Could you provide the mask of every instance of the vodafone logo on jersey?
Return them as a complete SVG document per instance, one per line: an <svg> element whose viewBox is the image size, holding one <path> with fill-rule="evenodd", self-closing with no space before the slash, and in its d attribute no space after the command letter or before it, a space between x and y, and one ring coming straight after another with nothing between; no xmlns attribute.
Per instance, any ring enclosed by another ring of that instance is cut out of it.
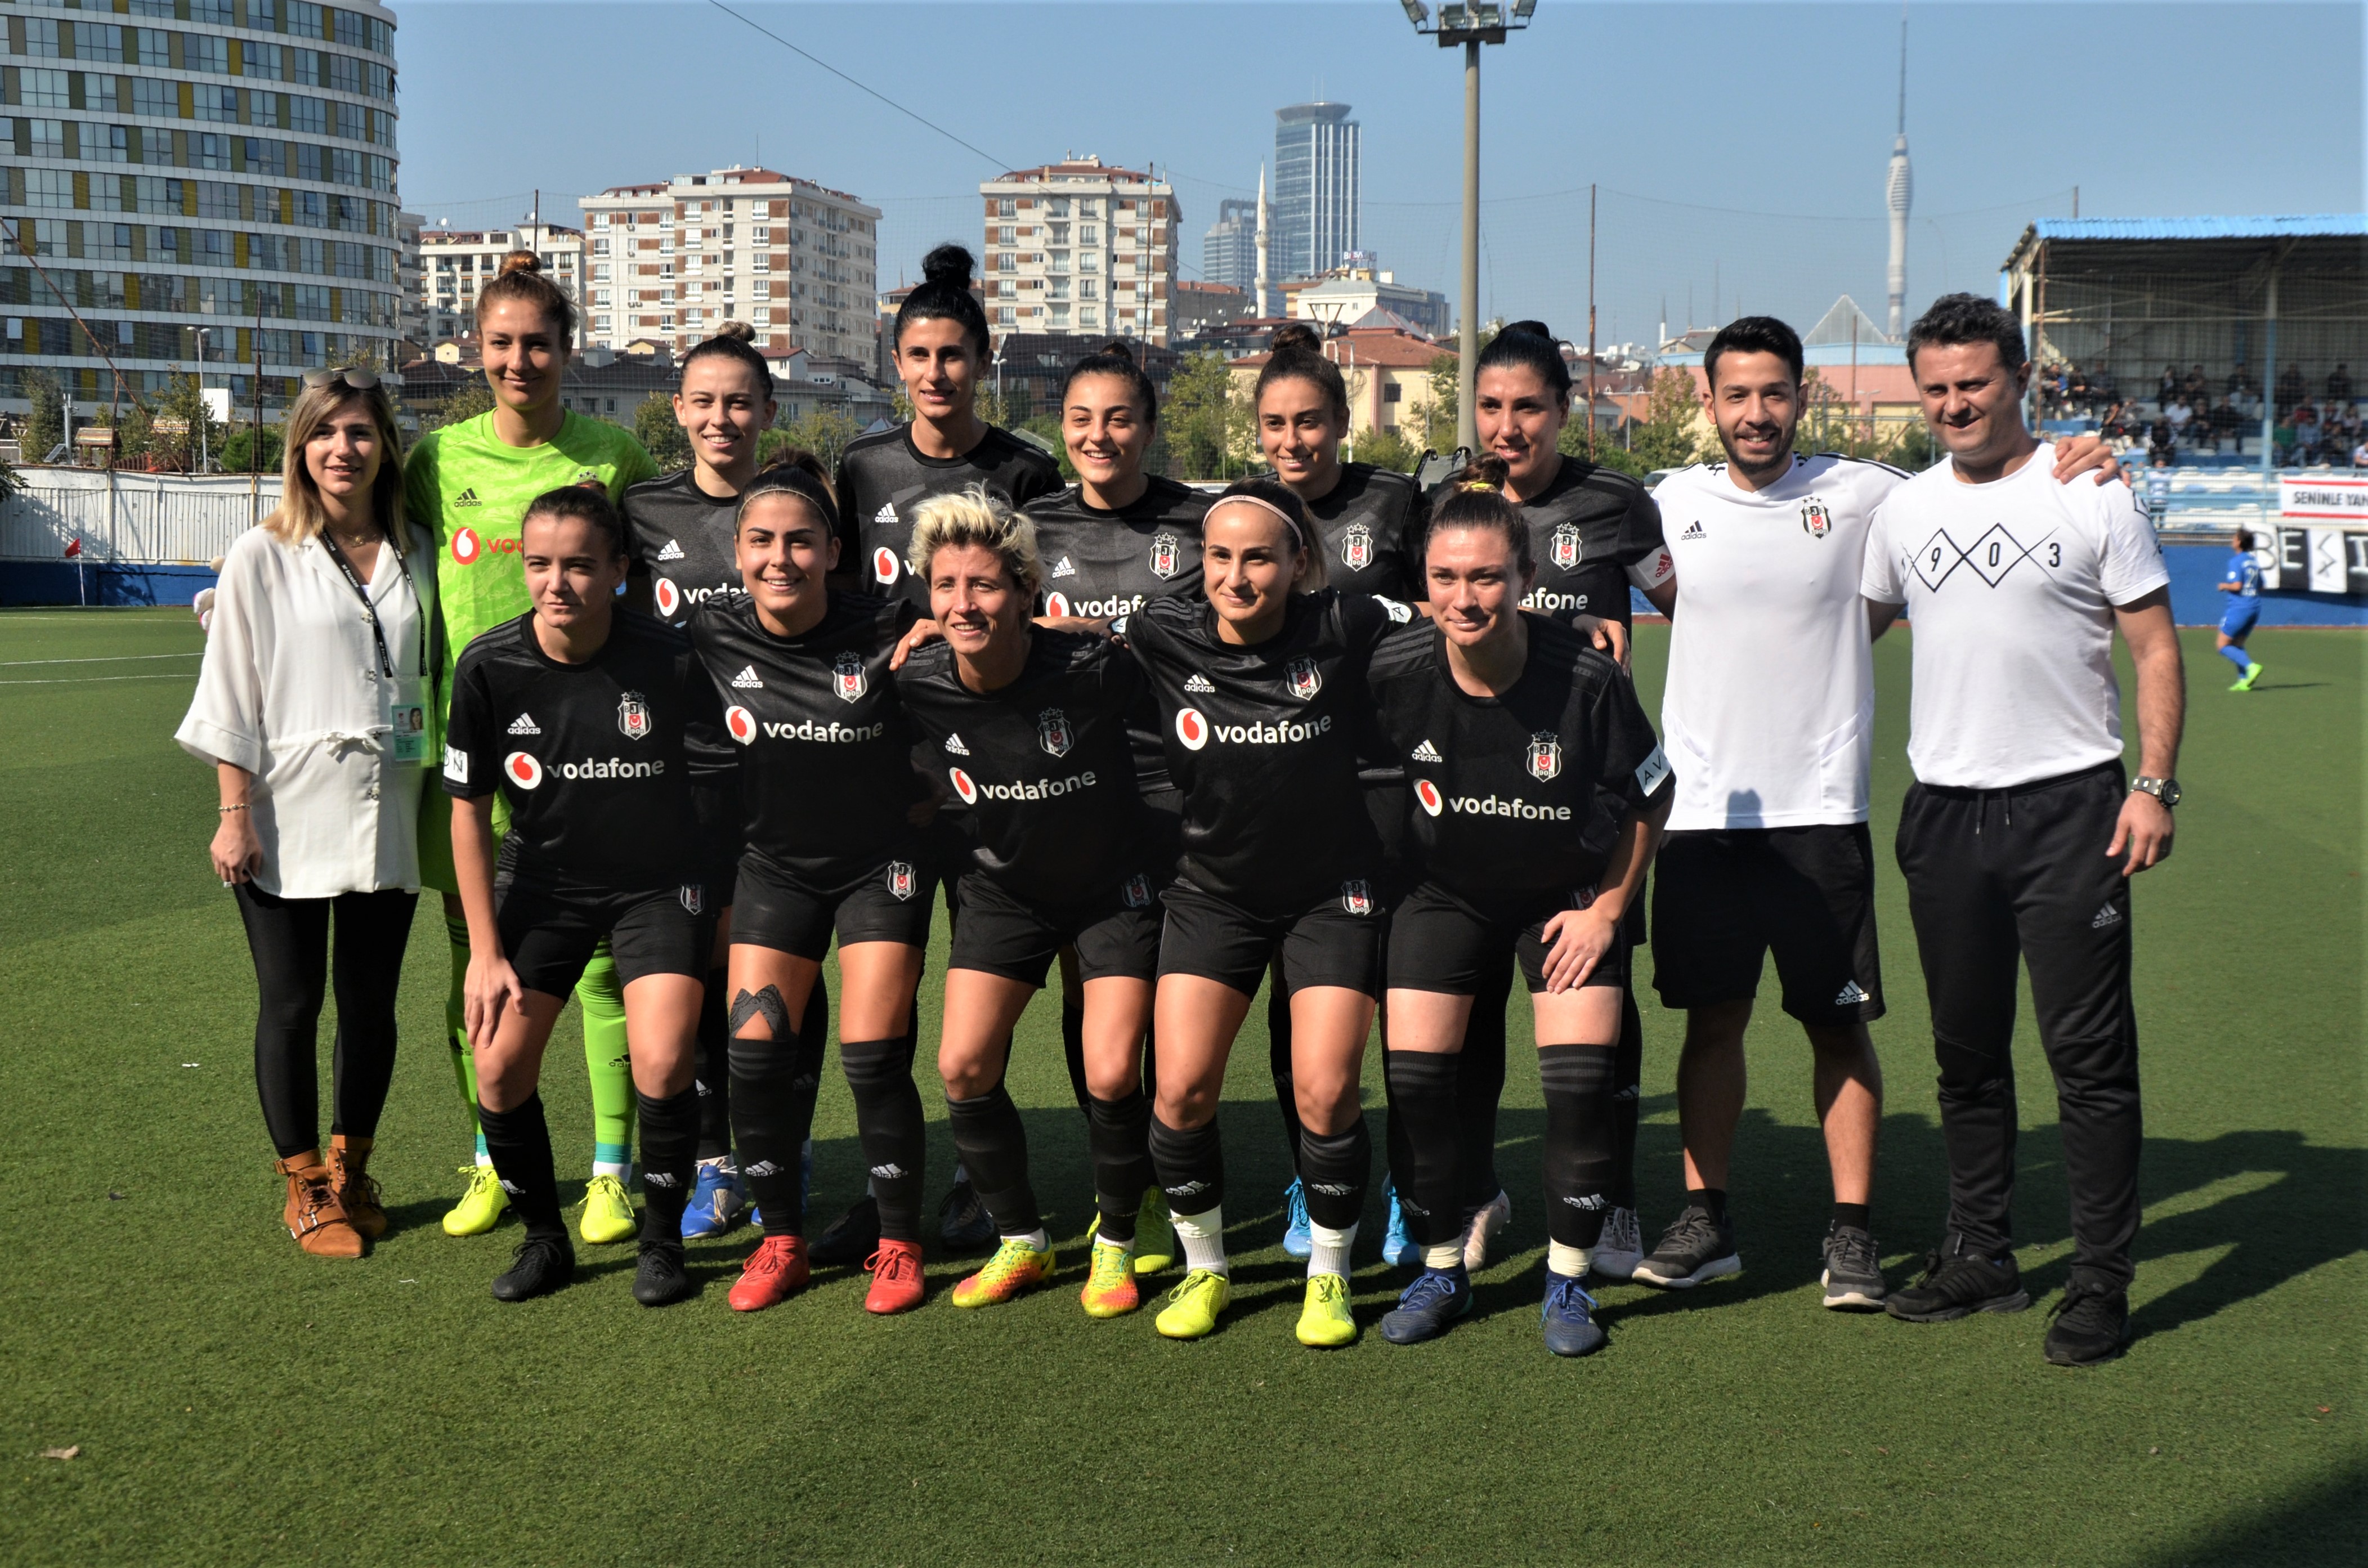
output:
<svg viewBox="0 0 2368 1568"><path fill-rule="evenodd" d="M875 581L882 585L894 585L902 573L902 565L894 551L884 546L875 548L872 556L872 565Z"/></svg>
<svg viewBox="0 0 2368 1568"><path fill-rule="evenodd" d="M724 718L727 731L734 741L744 745L752 744L758 733L758 724L753 714L744 707L734 705L727 709Z"/></svg>
<svg viewBox="0 0 2368 1568"><path fill-rule="evenodd" d="M473 529L464 527L454 531L450 547L451 555L456 563L465 566L475 563L482 552L482 541Z"/></svg>
<svg viewBox="0 0 2368 1568"><path fill-rule="evenodd" d="M1207 744L1211 733L1211 725L1203 714L1192 707L1178 710L1175 722L1175 732L1179 741L1190 750L1198 751Z"/></svg>
<svg viewBox="0 0 2368 1568"><path fill-rule="evenodd" d="M1064 594L1053 591L1046 596L1046 615L1056 618L1063 618L1071 615L1069 601Z"/></svg>
<svg viewBox="0 0 2368 1568"><path fill-rule="evenodd" d="M1439 816L1444 808L1444 799L1437 785L1429 779L1417 779L1413 787L1418 803L1426 813L1433 817Z"/></svg>
<svg viewBox="0 0 2368 1568"><path fill-rule="evenodd" d="M509 781L520 789L530 790L539 788L544 778L544 771L539 760L529 754L522 752L513 752L507 756L504 763L504 771Z"/></svg>
<svg viewBox="0 0 2368 1568"><path fill-rule="evenodd" d="M681 592L672 579L658 577L654 593L654 602L660 615L670 619L675 616L681 605Z"/></svg>
<svg viewBox="0 0 2368 1568"><path fill-rule="evenodd" d="M978 788L974 781L965 771L959 767L949 767L949 777L956 792L965 804L974 804L978 795Z"/></svg>

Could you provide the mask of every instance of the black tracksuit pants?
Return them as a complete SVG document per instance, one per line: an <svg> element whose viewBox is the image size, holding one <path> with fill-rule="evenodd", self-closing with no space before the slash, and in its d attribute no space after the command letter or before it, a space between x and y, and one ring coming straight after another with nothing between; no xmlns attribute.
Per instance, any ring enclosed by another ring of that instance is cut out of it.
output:
<svg viewBox="0 0 2368 1568"><path fill-rule="evenodd" d="M2137 1174L2142 1139L2137 1041L2131 990L2131 895L2118 860L2104 854L2127 791L2119 762L2079 773L1989 791L1913 785L1905 801L1896 843L1929 993L1939 1071L1939 1104L1950 1166L1949 1247L1994 1256L2009 1250L2018 1119L2010 1043L2017 1006L2017 959L2027 965L2040 1039L2055 1079L2074 1243L2073 1280L2122 1290L2134 1276L2129 1252L2140 1221Z"/></svg>

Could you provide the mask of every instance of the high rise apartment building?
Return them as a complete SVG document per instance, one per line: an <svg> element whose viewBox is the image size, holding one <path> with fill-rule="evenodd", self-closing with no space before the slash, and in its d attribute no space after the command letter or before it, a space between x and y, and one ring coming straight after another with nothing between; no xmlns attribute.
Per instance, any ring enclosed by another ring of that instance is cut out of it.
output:
<svg viewBox="0 0 2368 1568"><path fill-rule="evenodd" d="M1270 266L1274 281L1314 277L1342 265L1349 254L1360 251L1360 123L1348 118L1351 108L1346 104L1317 102L1277 109Z"/></svg>
<svg viewBox="0 0 2368 1568"><path fill-rule="evenodd" d="M730 319L749 322L761 352L805 350L814 356L872 363L876 338L877 228L881 212L849 195L768 169L734 167L642 185L615 187L578 202L584 212L589 300L586 335L592 345L621 348L636 341L656 342L680 355Z"/></svg>
<svg viewBox="0 0 2368 1568"><path fill-rule="evenodd" d="M1218 221L1203 235L1202 282L1247 292L1255 284L1257 266L1256 250L1257 205L1253 199L1226 199L1220 201Z"/></svg>
<svg viewBox="0 0 2368 1568"><path fill-rule="evenodd" d="M362 361L392 364L403 312L393 12L366 0L334 6L290 0L52 0L0 6L0 403L20 407L26 370L48 371L76 399L112 400L118 372L131 393L152 396L204 357L209 382L245 404L258 352L267 403L284 402L305 369Z"/></svg>
<svg viewBox="0 0 2368 1568"><path fill-rule="evenodd" d="M1010 172L979 185L985 213L982 277L988 318L998 332L1133 335L1162 346L1169 341L1169 304L1176 278L1180 212L1171 185L1146 173L1104 165L1097 155Z"/></svg>
<svg viewBox="0 0 2368 1568"><path fill-rule="evenodd" d="M479 290L500 273L503 258L517 249L533 250L541 259L542 268L581 309L586 262L585 234L574 228L529 222L511 229L468 232L429 227L419 232L421 347L428 347L444 341L475 335L474 306Z"/></svg>

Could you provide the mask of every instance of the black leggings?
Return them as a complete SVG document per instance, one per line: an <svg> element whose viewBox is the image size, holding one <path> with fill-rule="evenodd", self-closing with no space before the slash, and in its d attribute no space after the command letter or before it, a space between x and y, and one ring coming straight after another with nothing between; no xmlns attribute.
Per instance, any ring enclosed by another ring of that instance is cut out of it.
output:
<svg viewBox="0 0 2368 1568"><path fill-rule="evenodd" d="M395 997L417 895L398 890L346 893L328 899L285 900L244 883L235 890L256 971L260 997L255 1047L256 1081L267 1125L279 1156L283 1159L318 1148L317 1024L333 970L338 1018L333 1062L334 1133L364 1138L372 1136L389 1091L396 1050ZM331 910L336 917L334 966L330 955Z"/></svg>

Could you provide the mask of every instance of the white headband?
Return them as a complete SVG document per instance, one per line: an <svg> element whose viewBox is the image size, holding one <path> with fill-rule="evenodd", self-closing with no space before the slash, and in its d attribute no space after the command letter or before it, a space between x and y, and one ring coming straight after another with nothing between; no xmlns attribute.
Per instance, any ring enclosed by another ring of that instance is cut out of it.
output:
<svg viewBox="0 0 2368 1568"><path fill-rule="evenodd" d="M1211 509L1226 505L1245 504L1267 511L1284 522L1297 551L1304 554L1309 550L1304 533L1299 522L1281 507L1267 500L1248 494L1235 494L1221 497Z"/></svg>

